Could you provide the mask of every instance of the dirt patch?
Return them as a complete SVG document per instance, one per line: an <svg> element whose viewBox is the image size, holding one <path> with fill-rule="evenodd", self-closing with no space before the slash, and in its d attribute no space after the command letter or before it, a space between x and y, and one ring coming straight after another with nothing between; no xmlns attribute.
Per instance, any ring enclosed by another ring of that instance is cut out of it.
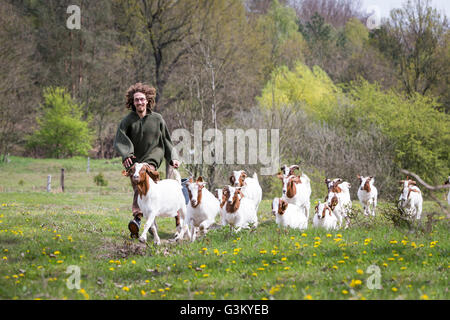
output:
<svg viewBox="0 0 450 320"><path fill-rule="evenodd" d="M105 241L100 249L100 253L99 258L113 259L120 258L126 258L131 255L132 256L140 255L143 256L147 254L147 248L146 244L143 244L136 240L135 241L131 240L124 240L121 242L114 242L110 240L105 239Z"/></svg>

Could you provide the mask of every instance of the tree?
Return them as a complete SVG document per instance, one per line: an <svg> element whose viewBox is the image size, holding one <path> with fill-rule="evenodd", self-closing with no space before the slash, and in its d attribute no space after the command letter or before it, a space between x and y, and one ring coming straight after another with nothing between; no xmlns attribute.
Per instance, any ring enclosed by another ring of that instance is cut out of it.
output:
<svg viewBox="0 0 450 320"><path fill-rule="evenodd" d="M184 63L171 78L171 82L166 86L166 95L171 102L171 109L164 114L169 127L192 128L193 122L201 120L204 129L219 129L225 125L231 125L236 108L249 108L254 101L254 97L262 84L264 78L262 70L266 69L268 63L266 46L262 45L262 34L247 21L243 4L240 0L226 0L208 1L199 2L199 8L195 14L192 34L186 42L189 51L185 58ZM210 164L196 163L185 166L195 175L206 175L208 184L212 188L217 181L217 177L226 170L226 166L217 166L216 163ZM212 158L215 159L216 151L212 150Z"/></svg>
<svg viewBox="0 0 450 320"><path fill-rule="evenodd" d="M399 9L394 9L391 11L390 18L387 24L387 36L393 38L384 42L396 43L393 48L398 60L399 73L403 88L408 95L412 97L416 91L423 95L428 94L438 83L438 79L446 78L442 75L449 73L448 61L439 56L440 48L445 42L444 38L448 28L448 21L445 15L442 17L438 11L430 6L429 0L409 0Z"/></svg>
<svg viewBox="0 0 450 320"><path fill-rule="evenodd" d="M125 36L131 37L133 45L143 50L140 54L144 56L150 56L152 59L152 64L147 66L152 68L152 77L154 80L157 91L156 102L158 103L164 95L164 91L169 78L181 61L187 54L189 50L187 45L188 39L192 34L193 18L199 6L199 2L192 0L182 0L178 1L166 0L131 0L126 2L120 1L116 1L117 5L121 7L125 13L123 23L130 21L135 28L133 30L123 25L119 27L125 30Z"/></svg>
<svg viewBox="0 0 450 320"><path fill-rule="evenodd" d="M262 90L261 96L257 98L260 105L263 109L276 110L283 108L287 105L295 105L299 108L301 108L309 115L316 119L326 120L332 115L331 111L335 108L340 90L335 86L333 82L323 70L319 66L315 66L311 69L301 62L297 62L292 71L285 66L275 69L272 73L271 77Z"/></svg>
<svg viewBox="0 0 450 320"><path fill-rule="evenodd" d="M57 88L48 88L44 90L44 97L45 101L42 107L43 111L42 117L36 119L40 128L35 131L28 139L28 149L32 151L36 155L43 155L47 157L63 158L79 155L87 155L91 147L91 142L93 138L93 134L88 127L88 122L82 120L83 115L82 106L75 103L65 89L56 87Z"/></svg>
<svg viewBox="0 0 450 320"><path fill-rule="evenodd" d="M335 28L343 27L350 18L363 18L363 14L361 11L361 2L357 0L290 0L291 4L295 9L298 17L301 21L306 22L311 21L314 16L318 14L323 18L325 23L332 25Z"/></svg>
<svg viewBox="0 0 450 320"><path fill-rule="evenodd" d="M0 121L0 154L5 158L10 151L20 151L20 146L23 142L23 136L29 132L29 124L36 113L34 105L37 103L38 92L33 75L36 73L36 62L34 53L36 46L36 42L32 32L29 19L21 16L19 11L13 6L5 2L0 2L0 43L2 44L0 48Z"/></svg>
<svg viewBox="0 0 450 320"><path fill-rule="evenodd" d="M450 116L437 110L437 103L435 98L429 97L414 93L412 97L408 97L392 89L385 91L380 89L379 85L362 81L352 83L346 88L347 96L352 101L352 106L335 115L335 121L346 127L349 132L357 132L362 130L370 124L375 124L395 145L395 163L398 167L413 171L419 174L425 179L434 182L439 182L443 176L447 176L449 168L449 155L450 133L448 129L450 125Z"/></svg>
<svg viewBox="0 0 450 320"><path fill-rule="evenodd" d="M304 54L307 49L307 45L302 35L298 30L296 15L293 9L285 5L281 4L278 0L274 0L270 5L268 12L258 18L258 26L265 38L270 50L271 70L278 66L286 65L292 68L296 61L304 61Z"/></svg>

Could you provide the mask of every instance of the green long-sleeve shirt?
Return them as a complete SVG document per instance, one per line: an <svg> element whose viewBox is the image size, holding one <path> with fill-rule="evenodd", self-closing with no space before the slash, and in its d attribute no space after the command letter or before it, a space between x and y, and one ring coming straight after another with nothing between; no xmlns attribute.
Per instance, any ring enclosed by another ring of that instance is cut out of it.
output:
<svg viewBox="0 0 450 320"><path fill-rule="evenodd" d="M164 120L160 114L150 111L141 119L136 112L132 111L120 122L115 138L114 147L122 158L122 161L129 157L135 156L137 161L152 164L158 169L161 164L164 157L168 163L177 158L173 158L175 150L172 143L168 129Z"/></svg>

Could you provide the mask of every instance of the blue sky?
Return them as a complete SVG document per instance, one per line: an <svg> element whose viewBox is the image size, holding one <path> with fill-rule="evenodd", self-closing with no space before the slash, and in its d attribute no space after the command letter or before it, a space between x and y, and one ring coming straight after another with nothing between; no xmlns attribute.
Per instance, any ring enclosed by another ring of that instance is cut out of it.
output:
<svg viewBox="0 0 450 320"><path fill-rule="evenodd" d="M388 17L391 9L396 8L400 8L406 0L360 0L362 5L363 11L366 11L369 7L373 5L378 7L382 18ZM435 8L442 12L444 12L449 19L450 17L450 0L431 0L430 2L433 8Z"/></svg>

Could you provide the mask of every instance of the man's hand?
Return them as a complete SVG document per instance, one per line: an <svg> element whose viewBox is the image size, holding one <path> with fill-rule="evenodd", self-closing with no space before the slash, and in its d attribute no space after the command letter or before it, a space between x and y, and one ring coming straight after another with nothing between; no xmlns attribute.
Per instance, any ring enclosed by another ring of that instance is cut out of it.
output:
<svg viewBox="0 0 450 320"><path fill-rule="evenodd" d="M136 159L134 158L136 157L130 157L126 158L123 162L123 165L127 171L133 164L133 162L132 158Z"/></svg>
<svg viewBox="0 0 450 320"><path fill-rule="evenodd" d="M179 160L173 160L172 159L171 164L175 169L178 169L180 165L181 164Z"/></svg>

